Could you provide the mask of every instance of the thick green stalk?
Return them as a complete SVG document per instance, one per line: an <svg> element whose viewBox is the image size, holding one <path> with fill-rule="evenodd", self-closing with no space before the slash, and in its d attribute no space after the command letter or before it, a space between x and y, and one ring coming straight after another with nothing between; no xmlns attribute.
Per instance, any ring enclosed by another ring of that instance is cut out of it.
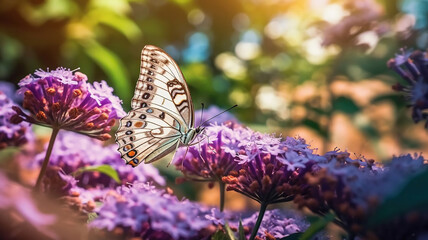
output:
<svg viewBox="0 0 428 240"><path fill-rule="evenodd" d="M38 191L40 187L43 177L45 174L49 161L52 151L55 140L59 131L59 129L57 128L53 128L50 139L48 147L39 175L35 186L35 190Z"/></svg>
<svg viewBox="0 0 428 240"><path fill-rule="evenodd" d="M221 180L219 183L220 187L220 211L223 212L225 203L225 182L224 184Z"/></svg>
<svg viewBox="0 0 428 240"><path fill-rule="evenodd" d="M269 204L263 203L261 203L259 214L257 220L253 229L249 240L254 240L257 234L259 228L263 219L264 215L265 212L268 205Z"/></svg>

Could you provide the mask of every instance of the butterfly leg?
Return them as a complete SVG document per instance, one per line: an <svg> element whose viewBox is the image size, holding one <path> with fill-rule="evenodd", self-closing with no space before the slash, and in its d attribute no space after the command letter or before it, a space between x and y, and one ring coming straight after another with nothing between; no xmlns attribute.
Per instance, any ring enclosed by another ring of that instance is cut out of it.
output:
<svg viewBox="0 0 428 240"><path fill-rule="evenodd" d="M210 149L211 150L215 153L217 153L217 151L208 144L208 146ZM201 133L206 136L208 140L208 143L210 143L209 137L205 132Z"/></svg>
<svg viewBox="0 0 428 240"><path fill-rule="evenodd" d="M174 155L171 160L167 165L168 168L170 164L171 164L175 157L175 155L179 146L179 142L178 141L175 147L174 154ZM186 151L186 155L187 153L188 148Z"/></svg>
<svg viewBox="0 0 428 240"><path fill-rule="evenodd" d="M199 142L200 143L204 140L206 139L200 139L202 140L186 145L186 151L184 157L183 155L183 159L185 158L189 150L189 147L192 146L199 144L199 148L200 146ZM183 165L184 161L182 161L182 167L181 165L182 169L184 167ZM201 149L200 147L198 153L200 154ZM172 161L167 165L169 166ZM176 148L177 150L178 146L178 144ZM203 159L202 156L201 158ZM176 151L175 152L176 154ZM175 157L175 154L174 155ZM173 158L174 160L174 157Z"/></svg>

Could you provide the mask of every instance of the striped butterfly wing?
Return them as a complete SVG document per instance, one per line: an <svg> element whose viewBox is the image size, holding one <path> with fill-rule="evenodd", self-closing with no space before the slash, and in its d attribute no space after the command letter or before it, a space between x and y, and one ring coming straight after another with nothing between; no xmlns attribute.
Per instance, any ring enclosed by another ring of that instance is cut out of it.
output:
<svg viewBox="0 0 428 240"><path fill-rule="evenodd" d="M153 107L146 107L133 110L131 110L126 117L122 118L120 122L120 126L116 134L116 140L119 145L119 151L123 159L129 164L135 167L142 162L148 163L160 159L178 146L181 134L180 131L180 124L168 110L164 109L161 110Z"/></svg>
<svg viewBox="0 0 428 240"><path fill-rule="evenodd" d="M162 106L179 115L189 128L193 127L194 121L194 112L193 105L189 90L182 73L175 61L165 52L161 49L151 45L146 45L142 51L141 58L140 76L137 82L131 105L132 109L136 109L150 105Z"/></svg>
<svg viewBox="0 0 428 240"><path fill-rule="evenodd" d="M120 121L120 125L116 135L116 140L119 145L119 151L126 162L134 167L143 162L147 163L155 161L163 157L173 150L177 148L180 143L180 138L188 129L193 128L194 120L194 114L192 102L187 85L181 72L174 60L169 55L159 48L148 45L142 50L140 75L136 85L134 96L131 104L132 110Z"/></svg>

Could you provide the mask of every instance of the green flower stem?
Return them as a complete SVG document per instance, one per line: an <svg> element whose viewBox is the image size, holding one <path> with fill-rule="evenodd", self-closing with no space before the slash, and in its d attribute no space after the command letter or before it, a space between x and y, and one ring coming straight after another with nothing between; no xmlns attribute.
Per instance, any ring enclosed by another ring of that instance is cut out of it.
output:
<svg viewBox="0 0 428 240"><path fill-rule="evenodd" d="M220 188L220 210L222 213L224 209L225 199L225 185L227 185L223 182L221 181L219 182Z"/></svg>
<svg viewBox="0 0 428 240"><path fill-rule="evenodd" d="M51 155L55 140L59 131L59 128L53 128L50 139L48 147L39 175L35 186L35 190L38 191L40 187L43 177L45 174L49 161Z"/></svg>
<svg viewBox="0 0 428 240"><path fill-rule="evenodd" d="M253 229L249 240L254 240L257 234L259 228L263 219L267 206L269 205L265 203L261 203L259 214L257 220Z"/></svg>

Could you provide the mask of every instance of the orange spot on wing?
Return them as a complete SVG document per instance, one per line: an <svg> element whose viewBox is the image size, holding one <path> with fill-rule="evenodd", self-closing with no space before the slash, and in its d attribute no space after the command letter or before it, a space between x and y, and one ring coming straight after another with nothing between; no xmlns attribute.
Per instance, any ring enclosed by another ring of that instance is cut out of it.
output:
<svg viewBox="0 0 428 240"><path fill-rule="evenodd" d="M132 150L128 152L127 155L127 156L131 158L135 156L137 152L134 150Z"/></svg>
<svg viewBox="0 0 428 240"><path fill-rule="evenodd" d="M142 125L143 127L143 122L136 122L134 125L135 127L140 128Z"/></svg>
<svg viewBox="0 0 428 240"><path fill-rule="evenodd" d="M131 167L136 167L137 165L134 161L130 160L132 161L127 162L127 164L133 166Z"/></svg>

